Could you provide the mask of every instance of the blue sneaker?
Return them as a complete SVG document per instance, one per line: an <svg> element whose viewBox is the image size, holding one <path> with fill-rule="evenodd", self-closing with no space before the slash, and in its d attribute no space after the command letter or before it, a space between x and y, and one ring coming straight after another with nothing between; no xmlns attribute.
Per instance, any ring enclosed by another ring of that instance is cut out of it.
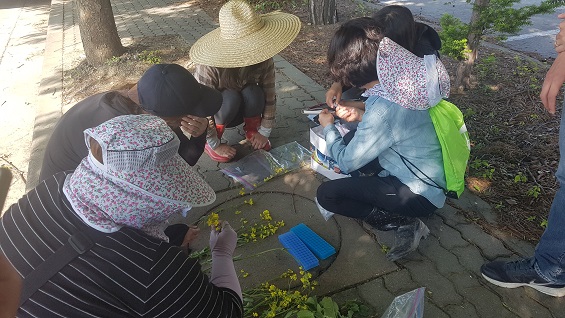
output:
<svg viewBox="0 0 565 318"><path fill-rule="evenodd" d="M565 284L556 284L546 281L543 277L539 276L534 267L535 259L533 258L522 259L515 261L499 261L483 264L481 267L481 272L484 278L491 283L506 288L515 288L525 286L533 288L540 292L551 296L558 297L565 296Z"/></svg>

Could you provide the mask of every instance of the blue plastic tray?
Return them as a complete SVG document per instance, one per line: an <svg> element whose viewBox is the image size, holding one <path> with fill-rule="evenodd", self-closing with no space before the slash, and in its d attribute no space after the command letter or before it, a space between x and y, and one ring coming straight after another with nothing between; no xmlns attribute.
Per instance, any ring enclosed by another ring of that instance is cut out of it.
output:
<svg viewBox="0 0 565 318"><path fill-rule="evenodd" d="M335 248L304 224L302 222L289 230L297 235L305 245L319 258L323 260L335 254L336 252Z"/></svg>
<svg viewBox="0 0 565 318"><path fill-rule="evenodd" d="M298 263L304 270L308 270L315 267L319 265L319 261L303 242L292 232L288 232L278 236L280 242L289 252L295 259Z"/></svg>

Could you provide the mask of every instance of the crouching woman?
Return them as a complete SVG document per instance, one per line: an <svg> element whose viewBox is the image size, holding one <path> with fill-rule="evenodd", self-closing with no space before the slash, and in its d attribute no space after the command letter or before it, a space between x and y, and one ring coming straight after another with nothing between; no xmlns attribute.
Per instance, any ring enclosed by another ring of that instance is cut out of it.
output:
<svg viewBox="0 0 565 318"><path fill-rule="evenodd" d="M335 159L341 169L357 177L347 178L325 182L317 189L317 199L319 207L330 212L363 220L378 230L395 230L395 244L386 256L393 262L416 249L421 238L428 234L429 230L419 218L431 215L435 210L443 206L446 198L442 189L445 185L441 147L426 107L429 103L427 93L423 94L425 107L420 107L418 79L424 79L422 87L426 88L426 74L415 74L414 81L399 81L388 86L380 85L376 63L385 63L380 66L386 76L396 76L398 67L415 56L384 36L375 21L369 18L357 18L344 23L335 33L328 51L328 61L333 79L343 84L366 89L365 109L343 110L338 106L335 113L342 118L360 121L356 133L347 144L334 125L334 116L326 110L320 114L319 121L323 127L329 155ZM384 43L395 49L381 52Z"/></svg>

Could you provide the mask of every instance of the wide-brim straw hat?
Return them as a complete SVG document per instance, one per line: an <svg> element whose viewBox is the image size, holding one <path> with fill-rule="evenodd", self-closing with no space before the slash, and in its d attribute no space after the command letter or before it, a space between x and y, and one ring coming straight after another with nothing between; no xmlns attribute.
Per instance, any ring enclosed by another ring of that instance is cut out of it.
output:
<svg viewBox="0 0 565 318"><path fill-rule="evenodd" d="M257 14L246 1L235 0L227 2L220 10L219 15L220 27L201 37L192 47L190 51L190 57L193 62L199 64L222 68L228 68L243 67L260 63L272 57L280 52L294 40L301 28L301 23L298 17L294 15L277 11L265 14Z"/></svg>

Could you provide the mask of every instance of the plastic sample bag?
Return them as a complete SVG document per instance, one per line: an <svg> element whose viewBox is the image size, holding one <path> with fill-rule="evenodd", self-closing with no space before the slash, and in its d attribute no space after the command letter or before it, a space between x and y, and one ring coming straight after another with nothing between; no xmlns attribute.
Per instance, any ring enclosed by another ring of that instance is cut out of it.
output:
<svg viewBox="0 0 565 318"><path fill-rule="evenodd" d="M236 162L222 169L222 172L243 185L247 191L252 191L275 176L281 175L301 167L308 164L311 156L311 152L296 142L292 142L273 149L269 152L262 150L255 151Z"/></svg>
<svg viewBox="0 0 565 318"><path fill-rule="evenodd" d="M424 295L425 287L419 288L399 296L395 297L393 301L382 316L380 318L423 318L424 308Z"/></svg>

